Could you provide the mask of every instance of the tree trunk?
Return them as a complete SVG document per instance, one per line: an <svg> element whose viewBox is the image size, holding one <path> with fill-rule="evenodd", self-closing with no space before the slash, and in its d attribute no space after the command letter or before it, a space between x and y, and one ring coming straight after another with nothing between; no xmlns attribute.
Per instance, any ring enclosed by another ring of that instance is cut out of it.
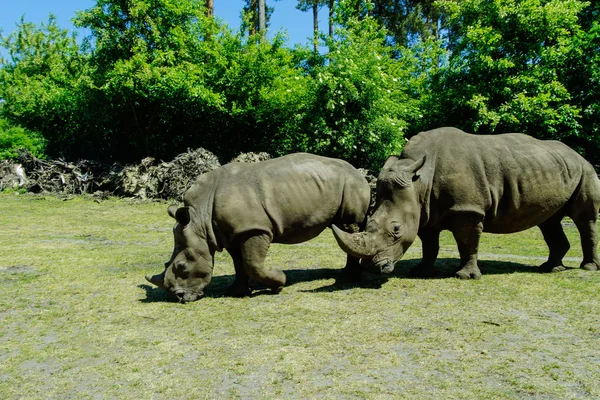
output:
<svg viewBox="0 0 600 400"><path fill-rule="evenodd" d="M259 27L259 31L263 39L266 35L266 18L265 1L267 0L258 0L258 15Z"/></svg>
<svg viewBox="0 0 600 400"><path fill-rule="evenodd" d="M206 0L206 13L208 17L212 17L214 14L214 0Z"/></svg>
<svg viewBox="0 0 600 400"><path fill-rule="evenodd" d="M249 7L251 15L251 17L249 29L249 33L251 36L256 34L257 22L257 0L251 0L250 3Z"/></svg>
<svg viewBox="0 0 600 400"><path fill-rule="evenodd" d="M328 3L329 11L329 16L328 20L329 30L329 37L332 38L333 38L333 27L334 7L334 0L329 0L329 5Z"/></svg>
<svg viewBox="0 0 600 400"><path fill-rule="evenodd" d="M313 37L314 45L314 51L317 55L318 51L319 29L318 23L319 25L318 18L318 0L314 0L313 7L313 21L314 33Z"/></svg>

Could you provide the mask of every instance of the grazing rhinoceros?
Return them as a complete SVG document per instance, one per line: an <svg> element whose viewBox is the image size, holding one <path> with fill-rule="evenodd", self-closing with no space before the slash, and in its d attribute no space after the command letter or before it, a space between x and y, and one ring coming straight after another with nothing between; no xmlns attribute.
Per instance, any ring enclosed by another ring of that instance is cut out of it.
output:
<svg viewBox="0 0 600 400"><path fill-rule="evenodd" d="M278 269L265 266L265 257L271 243L293 244L311 240L334 222L353 234L363 228L370 200L370 187L361 173L345 161L308 154L300 153L251 164L241 163L229 164L201 176L185 194L183 207L170 206L168 212L177 222L174 228L175 247L170 261L165 264L165 272L145 279L158 286L167 289L182 302L194 301L202 297L204 288L210 283L213 274L214 252L226 249L232 257L236 274L235 282L228 290L228 295L245 296L250 294L249 277L265 285L277 294L286 283L286 275ZM354 278L360 273L360 259L348 255L345 272Z"/></svg>
<svg viewBox="0 0 600 400"><path fill-rule="evenodd" d="M350 234L333 227L334 234L340 245L347 253L370 261L381 272L391 272L396 261L400 259L418 234L422 242L423 257L420 264L411 271L414 276L428 277L436 274L434 265L439 249L439 235L442 230L450 230L456 239L461 260L461 267L455 275L464 279L482 277L477 262L479 240L482 232L501 233L513 233L539 225L550 251L548 260L540 267L546 271L563 271L562 259L570 247L561 225L562 217L570 216L580 232L583 252L582 269L597 270L600 264L597 252L597 218L600 207L600 182L592 165L564 144L556 141L543 141L521 134L471 135L454 128L442 128L420 133L410 139L399 157L390 156L380 172L377 183L377 197L374 212L368 220L365 232Z"/></svg>

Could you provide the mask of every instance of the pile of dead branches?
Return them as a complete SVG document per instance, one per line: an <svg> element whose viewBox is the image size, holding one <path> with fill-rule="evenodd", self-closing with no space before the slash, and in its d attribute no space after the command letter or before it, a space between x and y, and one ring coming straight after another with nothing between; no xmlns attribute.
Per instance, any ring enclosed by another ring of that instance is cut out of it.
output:
<svg viewBox="0 0 600 400"><path fill-rule="evenodd" d="M231 160L228 163L241 162L251 163L263 161L271 159L271 155L265 152L260 152L258 153L242 153L237 156Z"/></svg>
<svg viewBox="0 0 600 400"><path fill-rule="evenodd" d="M7 161L3 161L3 165L11 165L12 175L17 176L17 185L12 184L12 188L19 187L35 193L47 192L61 194L79 194L92 193L98 191L109 190L111 186L110 178L118 168L118 166L112 166L88 160L82 160L76 163L72 163L61 159L55 160L46 160L38 159L29 152L25 150L19 153L18 163L11 164ZM2 176L2 181L13 179L10 173ZM9 187L1 187L2 191Z"/></svg>
<svg viewBox="0 0 600 400"><path fill-rule="evenodd" d="M5 160L0 161L0 191L8 189L24 189L30 192L71 195L82 194L92 194L101 198L113 195L124 197L144 199L173 199L181 201L184 193L200 175L211 171L221 166L217 157L208 150L200 148L177 155L172 161L157 163L155 159L150 157L141 160L139 164L122 167L118 164L110 165L88 160L81 160L75 163L62 160L43 160L35 157L27 151L22 151L16 163ZM242 162L251 163L267 160L272 157L267 153L242 153L229 162ZM370 183L374 198L376 178L367 171L359 169Z"/></svg>
<svg viewBox="0 0 600 400"><path fill-rule="evenodd" d="M145 199L172 199L181 200L183 194L199 176L220 167L220 162L214 154L207 150L200 148L182 153L170 161L157 163L155 159L150 157L144 159L138 164L123 167L117 164L108 165L88 160L81 160L75 163L62 160L45 160L37 158L27 151L22 151L15 163L7 160L0 161L0 191L8 189L21 189L36 193L48 193L69 195L82 194L93 194L100 197L112 195ZM266 153L242 153L229 162L256 162L272 158Z"/></svg>
<svg viewBox="0 0 600 400"><path fill-rule="evenodd" d="M8 189L17 189L21 187L26 185L28 181L25 174L24 170L21 164L16 163L12 163L7 160L0 160L0 191Z"/></svg>

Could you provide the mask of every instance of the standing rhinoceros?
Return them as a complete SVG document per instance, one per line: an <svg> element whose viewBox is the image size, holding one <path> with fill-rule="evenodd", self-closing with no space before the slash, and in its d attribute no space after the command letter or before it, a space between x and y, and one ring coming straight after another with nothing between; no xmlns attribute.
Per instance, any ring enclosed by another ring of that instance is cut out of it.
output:
<svg viewBox="0 0 600 400"><path fill-rule="evenodd" d="M366 231L356 234L348 234L334 227L334 233L341 247L349 254L369 260L382 272L391 272L395 261L400 259L418 234L422 242L423 256L420 264L411 271L413 275L425 277L435 275L434 263L439 252L439 235L442 230L450 230L456 239L461 260L461 267L456 274L463 279L479 279L481 275L477 262L479 240L482 232L501 233L513 233L539 225L550 251L548 260L541 267L544 271L563 271L562 259L570 247L561 225L562 217L570 216L580 232L583 252L582 269L597 270L600 264L597 252L597 218L600 207L600 183L593 167L573 150L558 141L541 141L522 134L507 134L488 136L468 134L454 128L441 128L421 133L410 139L400 157L390 156L378 176L376 205L373 214L367 221Z"/></svg>
<svg viewBox="0 0 600 400"><path fill-rule="evenodd" d="M194 301L202 297L204 288L210 283L213 274L214 252L226 249L233 259L236 277L227 293L233 296L244 296L250 294L249 277L262 283L275 292L279 292L286 283L286 276L281 270L265 266L265 257L271 243L293 244L311 240L334 222L350 232L358 232L364 225L370 199L370 187L362 174L345 161L308 154L300 153L251 164L232 163L202 175L185 194L183 207L170 206L168 212L177 222L174 228L175 247L172 256L163 273L145 279L170 291L182 302ZM360 272L359 259L348 255L345 272L355 279Z"/></svg>

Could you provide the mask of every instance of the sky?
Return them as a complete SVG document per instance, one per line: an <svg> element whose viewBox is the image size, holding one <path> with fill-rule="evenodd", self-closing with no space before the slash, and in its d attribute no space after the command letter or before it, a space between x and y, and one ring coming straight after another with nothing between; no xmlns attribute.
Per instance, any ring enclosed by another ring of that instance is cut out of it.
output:
<svg viewBox="0 0 600 400"><path fill-rule="evenodd" d="M3 35L7 35L14 31L23 14L27 22L33 22L39 25L42 21L47 23L50 12L57 17L58 26L71 31L75 30L71 22L77 10L89 9L95 4L95 0L0 0L0 28ZM309 38L312 34L312 12L303 12L296 9L297 0L281 0L277 1L267 0L268 6L275 7L271 19L271 25L268 33L271 38L279 30L288 31L288 44L292 47L296 44L310 44ZM245 2L241 0L214 0L215 15L237 31L240 25L240 14ZM327 31L327 10L323 9L320 13L319 23L323 31ZM78 36L83 36L83 32Z"/></svg>

